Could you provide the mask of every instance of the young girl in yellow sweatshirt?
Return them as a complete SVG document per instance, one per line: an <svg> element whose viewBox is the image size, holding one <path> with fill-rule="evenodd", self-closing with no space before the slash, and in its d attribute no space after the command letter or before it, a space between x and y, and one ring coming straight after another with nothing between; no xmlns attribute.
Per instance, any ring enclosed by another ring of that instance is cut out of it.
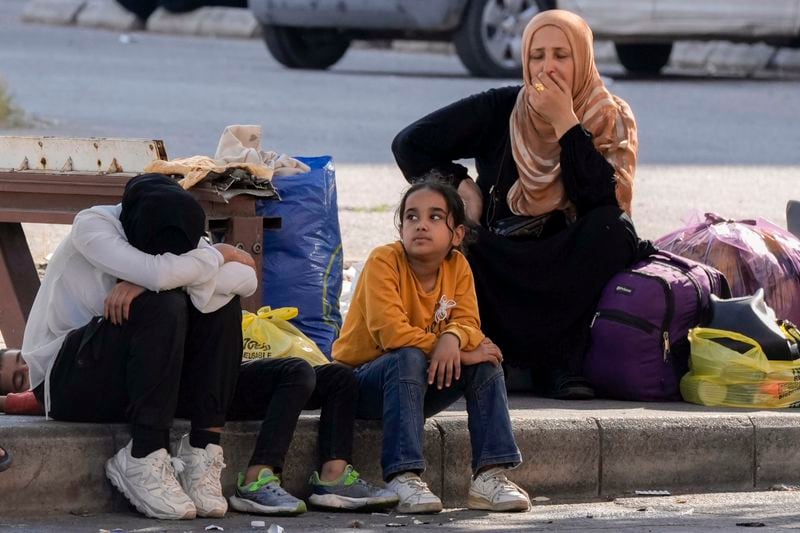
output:
<svg viewBox="0 0 800 533"><path fill-rule="evenodd" d="M440 180L428 179L411 186L402 199L397 215L401 241L376 248L365 263L340 337L333 347L333 359L354 367L359 386L358 417L383 420L382 466L384 478L401 499L397 511L408 513L439 512L443 505L418 476L425 468L422 440L425 419L443 410L461 397L466 396L472 449L473 477L468 497L469 508L499 511L526 511L530 505L528 494L505 477L505 470L521 464L521 456L514 439L509 416L499 348L481 333L472 272L460 249L467 232L464 204L454 188Z"/></svg>

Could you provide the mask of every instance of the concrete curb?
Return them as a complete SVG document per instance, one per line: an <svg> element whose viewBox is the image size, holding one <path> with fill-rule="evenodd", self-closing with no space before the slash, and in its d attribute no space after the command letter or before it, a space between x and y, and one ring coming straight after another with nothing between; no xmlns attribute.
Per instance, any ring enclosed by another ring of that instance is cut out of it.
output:
<svg viewBox="0 0 800 533"><path fill-rule="evenodd" d="M76 22L78 26L98 28L124 32L142 30L144 26L140 19L120 6L115 2L109 2L105 0L88 0L78 15Z"/></svg>
<svg viewBox="0 0 800 533"><path fill-rule="evenodd" d="M730 75L752 75L765 69L776 69L780 72L800 72L800 49L777 48L763 44L738 44L719 41L703 42L683 41L676 43L668 67L680 69L701 69L711 74ZM203 7L188 13L171 13L160 7L147 21L146 29L153 32L169 34L234 38L257 38L262 34L260 25L248 9L217 7ZM21 19L26 22L103 28L118 31L134 31L142 29L140 20L120 7L112 0L29 0ZM455 49L451 42L393 41L388 45L394 50L411 53L455 54ZM596 61L601 65L619 67L613 43L598 41L595 48ZM386 48L388 43L375 41L356 44L360 48Z"/></svg>
<svg viewBox="0 0 800 533"><path fill-rule="evenodd" d="M78 14L85 4L85 0L30 0L26 5L20 18L25 22L29 22L56 25L70 25L75 24Z"/></svg>
<svg viewBox="0 0 800 533"><path fill-rule="evenodd" d="M677 493L767 489L776 484L800 484L800 415L790 411L768 412L725 410L716 411L688 404L643 404L599 401L572 403L514 396L511 414L516 439L525 462L508 476L534 496L545 496L554 501L584 501L627 495L639 490L667 490ZM127 505L104 478L104 462L130 439L126 424L70 424L29 417L0 415L0 443L15 456L13 468L0 477L0 514L31 514L44 508L56 512L100 512L127 509ZM448 410L425 423L425 454L429 466L423 477L448 507L465 506L469 484L471 455L466 413ZM286 461L284 486L300 497L308 495L307 479L317 464L317 415L303 415L300 420ZM246 468L260 422L235 422L227 424L223 439L227 467L223 472L223 487L226 494L234 492L236 473ZM381 480L380 457L382 433L379 421L357 421L353 463L367 480ZM178 421L171 438L176 442L189 428L185 421Z"/></svg>

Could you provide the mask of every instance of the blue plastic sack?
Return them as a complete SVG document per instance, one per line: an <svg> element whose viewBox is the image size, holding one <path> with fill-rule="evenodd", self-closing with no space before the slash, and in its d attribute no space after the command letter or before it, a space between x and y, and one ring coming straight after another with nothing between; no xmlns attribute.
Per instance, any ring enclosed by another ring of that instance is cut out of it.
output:
<svg viewBox="0 0 800 533"><path fill-rule="evenodd" d="M267 217L282 217L281 230L264 230L262 303L273 308L297 307L300 315L291 322L315 343L330 360L332 344L339 334L342 322L339 306L343 268L342 245L338 214L334 164L330 156L296 158L311 167L310 173L272 178L281 200L259 200L256 214Z"/></svg>

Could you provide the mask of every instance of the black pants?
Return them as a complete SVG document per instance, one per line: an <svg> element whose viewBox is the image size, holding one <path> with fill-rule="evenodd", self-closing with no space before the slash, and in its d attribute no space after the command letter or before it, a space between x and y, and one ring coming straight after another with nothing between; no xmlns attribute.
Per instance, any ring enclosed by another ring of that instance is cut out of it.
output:
<svg viewBox="0 0 800 533"><path fill-rule="evenodd" d="M222 426L235 388L242 351L241 308L238 297L216 312L204 314L196 309L182 289L157 293L146 291L132 301L130 320L116 326L98 316L87 325L68 334L54 364L50 379L52 417L58 420L88 422L127 422L156 430L169 430L175 416L189 418L196 429Z"/></svg>
<svg viewBox="0 0 800 533"><path fill-rule="evenodd" d="M341 459L351 462L352 443L355 413L358 399L358 386L351 369L335 363L313 367L303 359L296 358L250 360L242 363L236 392L228 414L228 420L245 420L264 419L249 465L271 465L279 472L282 468L302 409L321 409L319 432L319 450L321 463L335 459Z"/></svg>

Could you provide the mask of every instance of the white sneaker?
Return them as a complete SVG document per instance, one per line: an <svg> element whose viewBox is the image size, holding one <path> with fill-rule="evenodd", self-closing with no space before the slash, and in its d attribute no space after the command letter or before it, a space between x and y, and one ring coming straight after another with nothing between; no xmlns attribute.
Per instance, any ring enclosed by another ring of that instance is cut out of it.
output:
<svg viewBox="0 0 800 533"><path fill-rule="evenodd" d="M174 454L179 459L185 463L185 468L177 475L182 487L194 503L197 509L197 516L220 518L224 516L228 508L228 503L222 492L220 479L222 470L225 466L223 459L223 450L219 445L209 444L203 449L192 447L189 440L189 435L185 434L181 440Z"/></svg>
<svg viewBox="0 0 800 533"><path fill-rule="evenodd" d="M468 500L468 508L473 509L508 512L513 511L529 511L531 503L528 494L516 484L508 480L505 474L505 468L496 467L487 470L473 478L469 491Z"/></svg>
<svg viewBox="0 0 800 533"><path fill-rule="evenodd" d="M196 506L180 486L175 476L174 462L164 448L155 451L143 458L135 458L131 455L132 441L106 462L106 475L111 482L137 509L148 517L162 519L194 519L196 515Z"/></svg>
<svg viewBox="0 0 800 533"><path fill-rule="evenodd" d="M419 514L440 512L443 508L441 500L432 492L416 473L410 472L406 472L395 477L387 484L387 488L397 494L400 499L396 510L401 513Z"/></svg>

